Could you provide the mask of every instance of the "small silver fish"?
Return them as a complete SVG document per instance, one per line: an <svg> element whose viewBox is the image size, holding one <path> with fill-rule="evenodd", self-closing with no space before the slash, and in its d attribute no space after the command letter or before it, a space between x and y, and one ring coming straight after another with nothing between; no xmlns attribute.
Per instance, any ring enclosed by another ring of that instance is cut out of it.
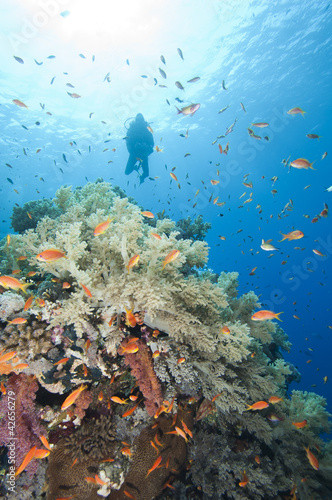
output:
<svg viewBox="0 0 332 500"><path fill-rule="evenodd" d="M177 48L177 51L180 56L183 61L184 59L183 54L181 49L179 48Z"/></svg>

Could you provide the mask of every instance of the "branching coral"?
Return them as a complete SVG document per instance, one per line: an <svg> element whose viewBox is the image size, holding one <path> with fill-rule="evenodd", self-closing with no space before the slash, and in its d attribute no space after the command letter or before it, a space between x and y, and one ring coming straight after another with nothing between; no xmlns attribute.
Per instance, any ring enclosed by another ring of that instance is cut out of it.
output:
<svg viewBox="0 0 332 500"><path fill-rule="evenodd" d="M47 330L47 324L39 321L33 321L30 325L26 323L21 325L9 325L3 330L0 341L0 349L5 348L15 350L20 357L24 358L27 363L32 362L42 355L46 355L48 351L52 348L51 339L51 331Z"/></svg>
<svg viewBox="0 0 332 500"><path fill-rule="evenodd" d="M11 292L4 292L0 297L0 321L7 321L15 313L22 310L24 306L24 299L18 294Z"/></svg>

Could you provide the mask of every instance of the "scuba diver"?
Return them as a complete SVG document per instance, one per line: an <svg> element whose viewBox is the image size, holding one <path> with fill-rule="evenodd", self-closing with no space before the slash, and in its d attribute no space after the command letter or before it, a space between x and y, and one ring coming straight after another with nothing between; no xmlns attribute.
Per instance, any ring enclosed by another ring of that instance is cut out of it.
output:
<svg viewBox="0 0 332 500"><path fill-rule="evenodd" d="M129 153L129 156L125 171L125 175L129 175L135 169L138 173L141 166L143 171L140 175L140 183L141 185L149 174L148 156L153 152L154 140L152 134L148 128L148 124L141 113L138 113L135 118L131 123L127 131L127 136L125 137L127 149Z"/></svg>

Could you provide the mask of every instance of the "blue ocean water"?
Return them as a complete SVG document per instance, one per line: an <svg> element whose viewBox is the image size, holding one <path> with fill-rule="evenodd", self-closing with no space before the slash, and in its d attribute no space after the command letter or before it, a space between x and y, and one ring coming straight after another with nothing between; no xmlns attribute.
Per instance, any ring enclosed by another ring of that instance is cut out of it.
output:
<svg viewBox="0 0 332 500"><path fill-rule="evenodd" d="M121 187L148 211L163 211L175 220L201 215L212 226L206 237L210 248L209 267L216 271L239 271L239 293L255 290L266 310L282 311L282 325L293 346L286 358L299 368L303 380L290 388L314 391L327 398L331 412L331 382L332 317L331 312L332 235L330 215L313 223L312 219L331 203L332 193L325 190L332 184L331 167L331 28L332 8L328 1L314 2L299 0L274 2L238 0L230 1L123 1L120 6L112 2L67 0L14 0L7 4L0 21L1 88L0 93L0 164L1 198L0 238L12 233L10 218L14 204L22 205L27 201L52 197L61 185L79 186L101 177ZM155 143L163 150L150 155L150 178L139 186L137 174L123 175L128 155L123 138L126 134L125 121L142 112L153 129ZM282 163L289 159L307 158L316 170L290 168ZM181 107L198 102L201 108L192 116L178 115L175 106ZM301 240L279 242L281 234L300 229L305 234ZM269 240L280 250L272 253L261 250L262 239ZM293 116L286 111L300 106L306 113ZM269 126L262 129L251 126L256 122L267 122ZM250 127L262 138L256 139L247 134ZM224 149L229 142L228 155L220 153L218 144ZM235 122L233 131L217 140ZM169 176L173 168L179 185ZM318 134L320 139L309 139L306 134ZM28 107L14 105L17 98ZM197 82L188 83L193 77L201 77ZM184 91L174 84L181 81ZM162 77L159 68L165 71L167 78ZM244 186L243 182L252 183L252 188ZM323 256L313 253L313 249L319 250ZM220 180L213 186L210 180Z"/></svg>

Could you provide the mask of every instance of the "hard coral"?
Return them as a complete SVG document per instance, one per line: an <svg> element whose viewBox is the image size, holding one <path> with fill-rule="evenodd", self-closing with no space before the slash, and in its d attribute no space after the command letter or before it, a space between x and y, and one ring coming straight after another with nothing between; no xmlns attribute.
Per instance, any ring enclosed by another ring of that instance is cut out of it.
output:
<svg viewBox="0 0 332 500"><path fill-rule="evenodd" d="M59 497L73 496L82 500L96 500L99 498L97 494L98 486L85 481L85 477L94 477L98 472L99 466L103 459L108 459L114 456L114 452L116 443L110 419L103 416L99 419L91 419L83 423L81 427L67 438L63 438L59 441L49 457L49 464L47 472L49 487L48 496L48 500L53 500Z"/></svg>
<svg viewBox="0 0 332 500"><path fill-rule="evenodd" d="M11 292L4 292L0 297L0 321L6 321L14 314L23 309L25 301L19 294Z"/></svg>
<svg viewBox="0 0 332 500"><path fill-rule="evenodd" d="M15 350L20 357L29 363L42 355L45 355L53 347L51 341L51 331L46 329L48 325L45 322L35 321L30 324L14 325L8 325L2 332L0 342L0 349L6 348L8 349Z"/></svg>
<svg viewBox="0 0 332 500"><path fill-rule="evenodd" d="M158 418L157 425L150 426L143 429L138 437L134 440L133 447L134 451L129 471L120 490L111 492L108 500L126 500L128 497L125 492L129 493L137 500L151 500L158 496L162 491L164 487L170 480L178 475L186 464L187 456L187 445L183 437L172 433L174 427L172 424L173 417L167 415L163 415ZM177 419L174 425L181 427L184 420L189 429L192 428L192 418L190 414L179 409ZM149 471L155 463L158 455L162 456L161 462L159 467L150 472ZM150 442L156 442L156 436L159 443L159 455Z"/></svg>

